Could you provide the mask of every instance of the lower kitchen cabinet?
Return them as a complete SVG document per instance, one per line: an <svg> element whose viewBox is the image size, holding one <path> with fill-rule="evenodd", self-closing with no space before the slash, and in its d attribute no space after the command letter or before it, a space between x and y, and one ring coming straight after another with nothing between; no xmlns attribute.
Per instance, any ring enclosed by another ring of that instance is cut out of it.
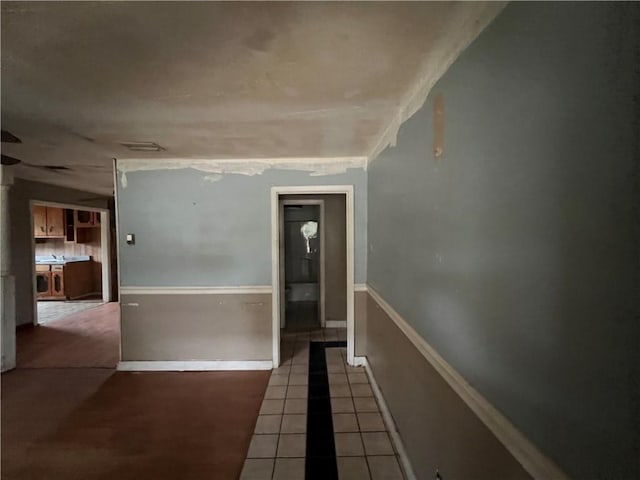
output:
<svg viewBox="0 0 640 480"><path fill-rule="evenodd" d="M36 271L36 295L38 299L46 298L51 297L51 271Z"/></svg>
<svg viewBox="0 0 640 480"><path fill-rule="evenodd" d="M64 280L64 266L52 266L51 277L51 296L56 297L66 297L66 292L64 287L65 283Z"/></svg>
<svg viewBox="0 0 640 480"><path fill-rule="evenodd" d="M36 265L36 294L38 299L58 300L65 299L76 299L94 293L93 276L92 274L93 268L92 262L88 261L74 262L63 265Z"/></svg>
<svg viewBox="0 0 640 480"><path fill-rule="evenodd" d="M63 284L66 297L72 299L79 298L90 294L96 291L93 281L93 261L87 261L83 262L73 262L64 265L64 275Z"/></svg>

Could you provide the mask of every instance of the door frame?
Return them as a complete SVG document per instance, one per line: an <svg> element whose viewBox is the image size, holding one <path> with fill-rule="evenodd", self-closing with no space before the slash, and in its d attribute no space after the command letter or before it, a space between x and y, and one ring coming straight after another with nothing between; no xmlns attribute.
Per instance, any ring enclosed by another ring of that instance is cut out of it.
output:
<svg viewBox="0 0 640 480"><path fill-rule="evenodd" d="M320 246L319 271L319 284L318 317L320 321L321 328L325 328L326 323L325 294L325 226L325 202L321 199L305 199L295 200L279 200L279 238L282 238L284 233L284 206L309 205L314 205L319 206L319 214L320 236L319 240ZM285 294L285 282L281 280L279 289L280 307L280 327L284 329L285 323ZM279 242L279 269L280 279L284 279L285 257L284 242Z"/></svg>
<svg viewBox="0 0 640 480"><path fill-rule="evenodd" d="M35 256L35 237L33 236L34 226L33 206L42 206L87 211L100 213L101 244L102 282L102 298L103 302L107 303L111 301L111 274L110 251L110 217L108 208L89 207L89 206L47 201L43 201L32 198L29 202L30 222L31 244L33 295L33 324L38 326L37 298Z"/></svg>
<svg viewBox="0 0 640 480"><path fill-rule="evenodd" d="M355 268L355 256L354 247L355 243L354 226L355 211L354 200L354 185L335 185L319 186L275 186L271 187L271 242L272 264L272 315L273 365L274 369L280 365L280 336L282 293L281 289L284 283L281 279L281 250L280 246L281 230L281 219L284 210L280 204L280 195L302 195L341 194L345 195L346 212L346 250L347 320L347 363L354 366L354 354L355 304L354 300Z"/></svg>

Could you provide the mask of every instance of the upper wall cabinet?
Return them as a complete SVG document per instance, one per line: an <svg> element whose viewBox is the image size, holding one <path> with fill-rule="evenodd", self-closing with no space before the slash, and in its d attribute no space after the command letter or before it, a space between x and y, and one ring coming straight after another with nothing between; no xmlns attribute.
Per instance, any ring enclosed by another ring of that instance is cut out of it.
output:
<svg viewBox="0 0 640 480"><path fill-rule="evenodd" d="M77 210L75 213L75 224L76 228L92 227L96 227L100 225L100 213L96 212Z"/></svg>
<svg viewBox="0 0 640 480"><path fill-rule="evenodd" d="M65 237L65 225L63 209L54 207L34 206L33 208L34 236L38 238L55 237Z"/></svg>

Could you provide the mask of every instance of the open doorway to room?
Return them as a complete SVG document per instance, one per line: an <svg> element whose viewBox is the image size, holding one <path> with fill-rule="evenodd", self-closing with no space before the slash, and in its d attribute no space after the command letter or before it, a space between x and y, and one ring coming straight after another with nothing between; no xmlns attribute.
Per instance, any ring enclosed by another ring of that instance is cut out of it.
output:
<svg viewBox="0 0 640 480"><path fill-rule="evenodd" d="M103 215L108 215L98 210L87 210L82 207L61 206L57 204L33 202L31 207L33 232L34 270L34 293L35 297L34 324L45 324L61 320L70 315L96 307L110 300L109 273L109 254L108 243L104 242L108 234L108 220L103 224Z"/></svg>
<svg viewBox="0 0 640 480"><path fill-rule="evenodd" d="M324 200L294 199L284 196L282 200L283 206L283 249L282 270L284 274L284 293L281 309L281 328L288 332L312 331L324 327L324 293L325 281L324 268L325 264L324 251L325 244L324 239Z"/></svg>
<svg viewBox="0 0 640 480"><path fill-rule="evenodd" d="M353 363L353 224L353 206L352 187L272 187L272 208L276 211L272 218L273 239L274 333L274 365L292 363L296 360L305 361L309 341L346 342L344 353L350 352L350 363Z"/></svg>
<svg viewBox="0 0 640 480"><path fill-rule="evenodd" d="M111 210L31 200L30 204L32 241L33 323L22 324L16 330L16 368L115 367L119 358L119 344L120 330L117 304L111 303L112 297L112 236L111 227L113 223Z"/></svg>

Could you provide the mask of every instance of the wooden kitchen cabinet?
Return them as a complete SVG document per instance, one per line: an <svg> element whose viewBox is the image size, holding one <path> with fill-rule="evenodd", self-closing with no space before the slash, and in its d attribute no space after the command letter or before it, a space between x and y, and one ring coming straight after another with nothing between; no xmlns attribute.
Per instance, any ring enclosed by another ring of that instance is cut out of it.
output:
<svg viewBox="0 0 640 480"><path fill-rule="evenodd" d="M62 265L36 265L36 290L38 299L55 300L80 298L94 292L94 287L92 275L92 262L87 261L83 262L73 262Z"/></svg>
<svg viewBox="0 0 640 480"><path fill-rule="evenodd" d="M56 237L65 237L65 229L64 212L62 208L39 206L34 206L33 209L34 236L37 238Z"/></svg>
<svg viewBox="0 0 640 480"><path fill-rule="evenodd" d="M51 297L60 297L64 298L66 295L64 277L65 277L64 266L59 265L55 265L51 267Z"/></svg>
<svg viewBox="0 0 640 480"><path fill-rule="evenodd" d="M95 227L100 226L100 212L85 211L81 210L75 210L75 224L76 228L80 228Z"/></svg>
<svg viewBox="0 0 640 480"><path fill-rule="evenodd" d="M46 212L47 208L43 206L33 206L33 216L34 236L39 237L46 236L47 232L46 216Z"/></svg>
<svg viewBox="0 0 640 480"><path fill-rule="evenodd" d="M65 237L65 228L64 213L63 209L59 208L55 208L47 207L47 231L49 236L56 237Z"/></svg>
<svg viewBox="0 0 640 480"><path fill-rule="evenodd" d="M64 281L63 286L66 297L72 299L81 297L91 293L94 291L92 272L92 262L74 262L65 264L64 269Z"/></svg>
<svg viewBox="0 0 640 480"><path fill-rule="evenodd" d="M43 298L49 298L51 295L51 271L36 271L36 295L38 299Z"/></svg>

